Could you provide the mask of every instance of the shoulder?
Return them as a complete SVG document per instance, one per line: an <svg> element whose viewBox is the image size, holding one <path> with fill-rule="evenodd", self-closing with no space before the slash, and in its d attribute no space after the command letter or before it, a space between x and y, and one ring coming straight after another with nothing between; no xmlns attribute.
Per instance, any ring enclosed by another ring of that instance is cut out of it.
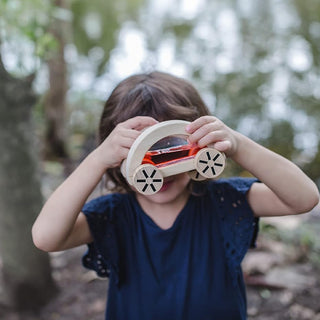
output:
<svg viewBox="0 0 320 320"><path fill-rule="evenodd" d="M249 203L248 198L249 192L253 184L260 181L255 178L248 178L237 177L233 178L222 179L211 181L207 184L207 191L212 202L218 204L220 209L225 212L235 211L239 211L239 214L245 211L251 214L252 209Z"/></svg>
<svg viewBox="0 0 320 320"><path fill-rule="evenodd" d="M252 185L254 183L258 181L256 178L236 177L230 177L232 178L226 178L217 180L213 180L209 183L214 187L225 189L224 188L230 189L234 189L240 191L247 191Z"/></svg>
<svg viewBox="0 0 320 320"><path fill-rule="evenodd" d="M233 177L234 178L221 179L217 180L213 180L208 183L208 189L210 193L214 192L216 194L233 194L231 193L242 195L246 195L249 190L254 183L258 182L259 181L255 178L251 178Z"/></svg>

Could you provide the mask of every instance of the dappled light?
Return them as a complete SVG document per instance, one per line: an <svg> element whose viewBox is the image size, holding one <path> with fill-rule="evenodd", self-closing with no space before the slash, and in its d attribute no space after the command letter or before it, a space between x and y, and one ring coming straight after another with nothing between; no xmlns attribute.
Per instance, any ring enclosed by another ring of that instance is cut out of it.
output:
<svg viewBox="0 0 320 320"><path fill-rule="evenodd" d="M294 162L320 187L320 0L277 1L251 0L150 0L84 1L0 0L0 143L3 153L0 157L0 272L3 276L0 285L0 319L15 320L21 314L23 320L65 319L92 320L103 319L106 290L105 281L101 281L92 273L84 270L79 263L84 248L53 254L40 254L31 241L31 227L43 203L53 191L97 145L97 130L104 103L118 82L131 75L159 70L187 79L197 88L212 114L234 129ZM310 214L291 217L287 220L262 219L258 249L249 253L243 264L248 296L248 320L320 319L319 300L320 239L319 205ZM228 161L223 176L252 176L235 163ZM37 293L33 298L21 284L24 276L31 279ZM104 191L102 184L92 194L97 195ZM42 277L37 282L35 272ZM44 288L48 288L48 295L44 294Z"/></svg>

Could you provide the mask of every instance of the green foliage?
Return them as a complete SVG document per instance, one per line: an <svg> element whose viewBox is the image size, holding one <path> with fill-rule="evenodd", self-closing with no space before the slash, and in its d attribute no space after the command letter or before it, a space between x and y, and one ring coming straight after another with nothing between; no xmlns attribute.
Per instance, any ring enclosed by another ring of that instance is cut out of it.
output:
<svg viewBox="0 0 320 320"><path fill-rule="evenodd" d="M194 23L193 21L174 21L168 20L170 21L165 22L163 28L164 32L173 34L176 39L182 42L183 41L189 38L193 29Z"/></svg>
<svg viewBox="0 0 320 320"><path fill-rule="evenodd" d="M101 75L110 57L110 52L116 47L117 41L117 36L122 24L128 19L134 18L139 8L143 4L144 0L134 0L129 1L125 0L113 1L108 0L82 1L72 1L71 8L73 15L72 26L74 31L72 40L76 47L79 53L89 57L91 49L98 48L103 51L103 55L96 65L96 71L97 75Z"/></svg>
<svg viewBox="0 0 320 320"><path fill-rule="evenodd" d="M212 90L217 100L216 110L214 111L218 114L223 114L226 122L232 127L237 128L239 120L249 115L254 115L258 117L263 115L263 109L266 103L266 99L261 95L258 88L267 82L270 76L269 74L257 72L256 74L248 75L242 72L238 72L236 73L231 73L218 75L218 80L212 83ZM230 112L225 112L227 110Z"/></svg>
<svg viewBox="0 0 320 320"><path fill-rule="evenodd" d="M276 121L272 123L272 127L270 135L264 142L264 145L270 149L282 155L287 158L292 159L294 154L295 149L294 144L294 130L291 123L285 119L280 121Z"/></svg>
<svg viewBox="0 0 320 320"><path fill-rule="evenodd" d="M312 160L312 161L305 165L305 169L307 173L308 172L310 176L315 178L315 182L320 186L320 142L318 145L317 152Z"/></svg>
<svg viewBox="0 0 320 320"><path fill-rule="evenodd" d="M38 58L43 59L47 58L48 54L56 49L56 42L53 36L47 31L52 21L52 17L55 9L50 0L14 0L10 1L0 0L0 41L7 44L9 47L12 46L12 50L16 56L24 57L26 46L31 46L33 49L33 57L35 67Z"/></svg>

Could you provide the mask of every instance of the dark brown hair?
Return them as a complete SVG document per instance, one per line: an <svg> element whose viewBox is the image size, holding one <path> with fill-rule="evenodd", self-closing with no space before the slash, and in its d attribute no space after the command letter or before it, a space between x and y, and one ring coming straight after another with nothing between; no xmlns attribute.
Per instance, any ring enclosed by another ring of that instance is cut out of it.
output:
<svg viewBox="0 0 320 320"><path fill-rule="evenodd" d="M99 132L99 142L102 143L115 127L118 124L130 118L137 116L149 116L161 121L176 119L192 121L201 116L208 115L209 111L196 89L190 83L185 80L166 73L158 72L154 72L147 74L139 74L128 77L117 85L106 102L104 108L100 121ZM109 191L126 192L132 191L118 168L107 169L106 176L106 185Z"/></svg>

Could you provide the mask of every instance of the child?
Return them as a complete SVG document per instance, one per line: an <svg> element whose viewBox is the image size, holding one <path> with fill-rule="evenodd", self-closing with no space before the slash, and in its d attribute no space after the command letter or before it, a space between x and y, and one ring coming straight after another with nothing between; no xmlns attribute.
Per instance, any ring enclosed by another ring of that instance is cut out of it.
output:
<svg viewBox="0 0 320 320"><path fill-rule="evenodd" d="M88 243L88 251L82 260L85 266L96 271L101 276L110 276L106 320L231 320L246 319L246 297L240 264L246 252L256 238L258 217L297 214L309 211L319 202L318 191L314 183L294 164L228 127L221 121L210 115L207 108L197 92L188 82L164 73L155 72L128 77L115 88L105 105L100 124L100 144L48 199L34 225L32 232L35 245L45 251L63 250ZM192 122L186 128L190 143L196 143L201 147L211 144L256 177L224 179L202 183L201 188L190 180L188 172L165 178L163 187L157 194L143 195L131 189L118 169L127 155L130 147L143 129L163 120L180 119ZM107 185L111 193L84 204L105 173L107 177Z"/></svg>

